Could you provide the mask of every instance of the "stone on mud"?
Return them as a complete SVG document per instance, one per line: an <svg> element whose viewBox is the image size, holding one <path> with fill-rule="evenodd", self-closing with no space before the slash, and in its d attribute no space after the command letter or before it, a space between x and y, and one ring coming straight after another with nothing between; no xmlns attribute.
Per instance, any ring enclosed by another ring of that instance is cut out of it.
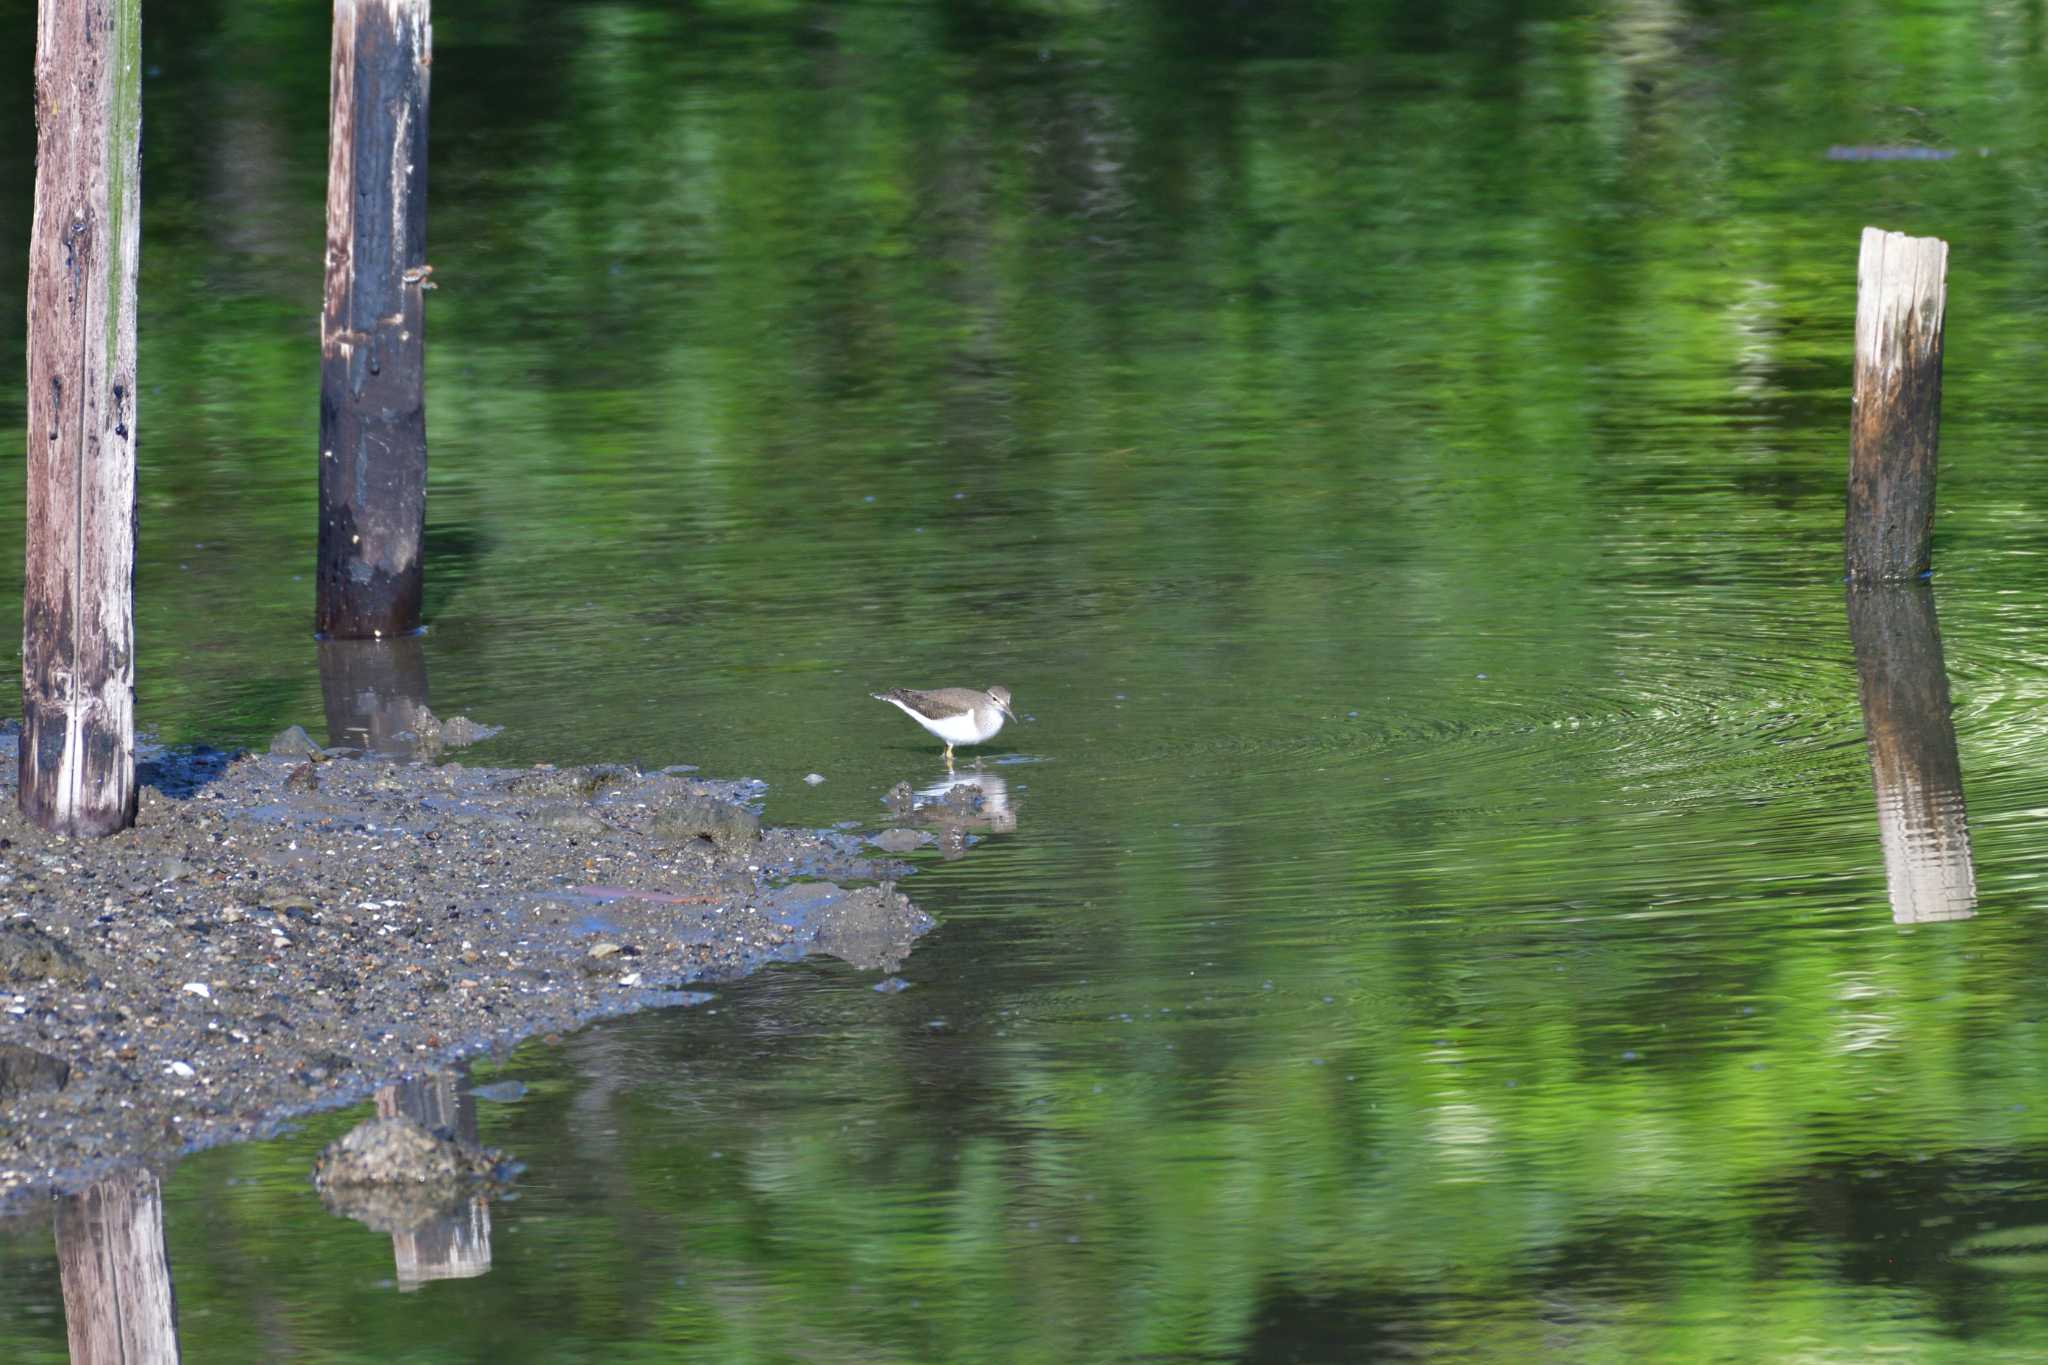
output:
<svg viewBox="0 0 2048 1365"><path fill-rule="evenodd" d="M905 922L922 916L890 883L847 890L823 882L782 888L776 899L787 893L791 908L808 904L807 917L813 926L809 947L860 968L894 970L908 954L911 936L905 935Z"/></svg>
<svg viewBox="0 0 2048 1365"><path fill-rule="evenodd" d="M65 944L31 922L16 920L0 924L0 981L23 983L53 980L63 984L83 982L90 973L85 960Z"/></svg>
<svg viewBox="0 0 2048 1365"><path fill-rule="evenodd" d="M314 1179L320 1187L367 1185L419 1185L490 1175L501 1158L481 1148L467 1148L444 1133L433 1133L411 1118L396 1115L368 1120L327 1146L316 1161Z"/></svg>
<svg viewBox="0 0 2048 1365"><path fill-rule="evenodd" d="M654 835L676 845L698 839L720 850L730 850L752 844L760 838L759 818L742 806L705 797L685 795L675 798L655 816L652 826Z"/></svg>
<svg viewBox="0 0 2048 1365"><path fill-rule="evenodd" d="M566 834L588 837L604 834L611 828L605 821L587 809L566 804L557 804L540 808L533 817L547 828Z"/></svg>
<svg viewBox="0 0 2048 1365"><path fill-rule="evenodd" d="M315 1163L314 1180L330 1212L356 1219L381 1232L405 1232L445 1215L476 1194L493 1192L503 1187L513 1167L502 1152L463 1144L444 1131L431 1131L409 1117L394 1115L367 1120L324 1149Z"/></svg>
<svg viewBox="0 0 2048 1365"><path fill-rule="evenodd" d="M322 750L302 726L292 725L283 730L270 741L268 750L271 754L305 758L317 758L323 756Z"/></svg>
<svg viewBox="0 0 2048 1365"><path fill-rule="evenodd" d="M70 1072L69 1063L29 1048L9 1043L0 1043L0 1102L61 1090L68 1080Z"/></svg>

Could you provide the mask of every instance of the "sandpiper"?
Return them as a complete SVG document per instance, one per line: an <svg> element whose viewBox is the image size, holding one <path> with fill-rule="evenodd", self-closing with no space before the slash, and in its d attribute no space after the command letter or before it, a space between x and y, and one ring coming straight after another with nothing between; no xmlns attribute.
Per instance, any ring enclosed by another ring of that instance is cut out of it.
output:
<svg viewBox="0 0 2048 1365"><path fill-rule="evenodd" d="M993 685L985 690L966 688L945 688L933 690L894 689L871 696L894 705L946 744L946 762L952 765L954 745L980 744L996 736L1007 718L1014 719L1008 688Z"/></svg>

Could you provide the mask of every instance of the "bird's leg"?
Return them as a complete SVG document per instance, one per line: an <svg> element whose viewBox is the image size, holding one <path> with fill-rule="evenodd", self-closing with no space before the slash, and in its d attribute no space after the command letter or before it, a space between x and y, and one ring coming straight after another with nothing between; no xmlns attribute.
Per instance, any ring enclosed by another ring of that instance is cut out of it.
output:
<svg viewBox="0 0 2048 1365"><path fill-rule="evenodd" d="M945 759L946 765L949 771L953 770L954 764L953 744L947 743L945 749Z"/></svg>

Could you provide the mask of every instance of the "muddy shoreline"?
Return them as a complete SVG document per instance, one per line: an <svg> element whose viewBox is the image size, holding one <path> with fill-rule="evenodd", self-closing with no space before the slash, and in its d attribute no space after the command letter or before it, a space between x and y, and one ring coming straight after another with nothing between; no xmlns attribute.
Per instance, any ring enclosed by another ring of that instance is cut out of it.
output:
<svg viewBox="0 0 2048 1365"><path fill-rule="evenodd" d="M16 735L0 732L0 1216L129 1164L153 1164L219 1142L266 1137L292 1116L368 1098L379 1085L607 1016L702 998L692 993L774 963L822 953L877 972L893 969L931 922L893 885L908 869L861 835L760 827L752 808L761 784L702 779L684 767L646 774L623 766L484 768L319 750L301 731L286 731L267 753L178 752L148 755L136 828L98 841L49 836L20 818L16 801Z"/></svg>

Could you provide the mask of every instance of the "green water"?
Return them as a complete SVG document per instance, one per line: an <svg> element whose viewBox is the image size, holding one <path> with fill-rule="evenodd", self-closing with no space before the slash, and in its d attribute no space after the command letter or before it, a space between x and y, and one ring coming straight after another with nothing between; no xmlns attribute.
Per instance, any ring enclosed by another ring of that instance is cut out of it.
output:
<svg viewBox="0 0 2048 1365"><path fill-rule="evenodd" d="M1026 717L987 749L1016 821L951 862L926 854L906 888L941 921L884 996L870 975L818 962L478 1066L526 1095L479 1106L482 1136L528 1162L518 1200L492 1205L489 1273L399 1292L390 1239L324 1214L304 1177L314 1152L361 1113L318 1116L286 1141L200 1155L166 1177L164 1230L188 1361L1835 1360L2010 1360L2048 1353L2048 1279L2038 1257L1986 1248L2048 1240L2048 1051L2039 996L2048 892L2044 328L2048 27L2039 4L1391 3L443 3L434 14L428 659L432 706L507 727L466 762L635 760L768 779L771 820L882 825L884 791L942 777L937 748L870 690L1003 682ZM146 14L140 719L167 741L248 742L323 717L310 588L326 70L324 5L179 3ZM1871 222L1952 242L1936 592L1974 855L1975 919L1895 926L1839 574L1857 233ZM0 1356L65 1359L62 1296L46 1224L1 1236ZM0 130L0 275L22 279L33 132L17 99ZM26 72L34 5L0 0L0 54ZM1932 145L1950 161L1832 162L1831 145ZM0 518L0 600L18 589L19 527ZM18 333L0 327L0 373L21 373ZM23 426L20 393L0 388L0 430Z"/></svg>

